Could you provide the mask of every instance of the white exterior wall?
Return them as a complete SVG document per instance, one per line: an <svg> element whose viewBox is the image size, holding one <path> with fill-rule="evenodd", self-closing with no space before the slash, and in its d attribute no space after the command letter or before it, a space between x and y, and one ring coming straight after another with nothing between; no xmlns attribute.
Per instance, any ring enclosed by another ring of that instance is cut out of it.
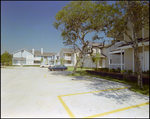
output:
<svg viewBox="0 0 150 119"><path fill-rule="evenodd" d="M96 64L92 62L93 61L89 58L85 58L84 63L83 67L84 66L85 67L96 68Z"/></svg>
<svg viewBox="0 0 150 119"><path fill-rule="evenodd" d="M105 67L109 68L109 59L108 48L102 48L101 51L105 56L106 54L105 63Z"/></svg>
<svg viewBox="0 0 150 119"><path fill-rule="evenodd" d="M34 65L34 55L29 52L25 50L23 50L22 54L21 51L19 51L13 54L14 59L15 57L17 58L21 58L22 57L27 59L23 62L23 65ZM15 60L15 61L19 62L15 64L14 60L13 61L13 65L19 65L22 63L18 60Z"/></svg>

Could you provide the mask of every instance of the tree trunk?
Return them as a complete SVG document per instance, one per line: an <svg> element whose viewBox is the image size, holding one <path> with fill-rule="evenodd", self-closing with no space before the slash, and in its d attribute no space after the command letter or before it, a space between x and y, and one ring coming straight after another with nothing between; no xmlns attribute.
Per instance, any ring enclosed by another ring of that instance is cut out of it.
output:
<svg viewBox="0 0 150 119"><path fill-rule="evenodd" d="M141 63L139 58L138 47L138 42L136 39L136 44L135 45L136 47L134 49L135 58L136 62L137 76L137 80L138 86L140 86L142 90L143 88L142 74Z"/></svg>
<svg viewBox="0 0 150 119"><path fill-rule="evenodd" d="M72 74L75 74L76 69L79 62L81 58L81 52L80 55L77 61L73 71Z"/></svg>

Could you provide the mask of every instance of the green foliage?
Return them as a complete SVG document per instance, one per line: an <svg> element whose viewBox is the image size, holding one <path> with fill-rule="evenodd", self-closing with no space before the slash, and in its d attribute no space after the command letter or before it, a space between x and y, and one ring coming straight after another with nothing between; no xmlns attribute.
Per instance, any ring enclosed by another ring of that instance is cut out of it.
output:
<svg viewBox="0 0 150 119"><path fill-rule="evenodd" d="M143 74L146 74L148 72L146 71L142 71Z"/></svg>
<svg viewBox="0 0 150 119"><path fill-rule="evenodd" d="M101 60L100 55L98 52L97 54L92 56L92 62L96 64L96 70L97 68L98 61L100 61Z"/></svg>
<svg viewBox="0 0 150 119"><path fill-rule="evenodd" d="M12 66L12 61L9 61L9 66Z"/></svg>
<svg viewBox="0 0 150 119"><path fill-rule="evenodd" d="M95 6L96 6L94 2L88 1L87 2L83 1L72 1L65 6L57 13L55 17L56 21L53 24L53 25L56 29L60 29L62 30L62 34L61 35L64 41L67 41L63 43L66 45L71 45L76 42L77 39L82 39L81 36L82 38L81 31L83 35L86 35L88 32L89 31L93 29L93 26L91 21L93 20L93 17L95 13Z"/></svg>
<svg viewBox="0 0 150 119"><path fill-rule="evenodd" d="M41 58L40 62L42 63L43 62L43 58Z"/></svg>
<svg viewBox="0 0 150 119"><path fill-rule="evenodd" d="M121 73L126 73L128 71L126 70L122 70Z"/></svg>
<svg viewBox="0 0 150 119"><path fill-rule="evenodd" d="M127 71L128 74L132 74L133 73L132 69Z"/></svg>
<svg viewBox="0 0 150 119"><path fill-rule="evenodd" d="M64 65L64 59L62 57L60 60L61 65Z"/></svg>
<svg viewBox="0 0 150 119"><path fill-rule="evenodd" d="M12 62L12 55L10 54L6 51L1 55L1 63L4 63L4 65L9 65L9 63ZM11 64L12 64L13 63L11 63Z"/></svg>
<svg viewBox="0 0 150 119"><path fill-rule="evenodd" d="M116 13L116 10L114 10L115 8L105 2L83 1L72 1L65 6L57 13L55 17L56 21L54 21L53 25L56 29L60 29L61 31L61 36L64 42L63 42L65 46L70 45L71 45L77 48L75 49L80 49L81 56L89 51L84 52L85 48L87 47L89 42L88 39L86 42L84 39L86 34L90 33L94 31L106 31L105 28L107 27L107 23L112 24L109 19L110 19L110 15L109 17L108 14L111 15L112 13ZM73 74L75 72L74 70ZM78 45L79 44L81 45Z"/></svg>
<svg viewBox="0 0 150 119"><path fill-rule="evenodd" d="M57 65L58 60L55 60L55 61Z"/></svg>
<svg viewBox="0 0 150 119"><path fill-rule="evenodd" d="M118 71L113 68L108 71L111 72L117 73Z"/></svg>
<svg viewBox="0 0 150 119"><path fill-rule="evenodd" d="M135 75L137 75L137 72L134 72Z"/></svg>
<svg viewBox="0 0 150 119"><path fill-rule="evenodd" d="M121 70L118 66L117 71L119 73L121 73Z"/></svg>
<svg viewBox="0 0 150 119"><path fill-rule="evenodd" d="M147 70L147 74L149 77L149 70Z"/></svg>

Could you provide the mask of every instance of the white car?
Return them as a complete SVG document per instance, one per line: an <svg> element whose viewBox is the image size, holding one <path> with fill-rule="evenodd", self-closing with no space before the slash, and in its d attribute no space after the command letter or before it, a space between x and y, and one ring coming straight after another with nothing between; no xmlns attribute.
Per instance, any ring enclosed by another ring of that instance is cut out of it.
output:
<svg viewBox="0 0 150 119"><path fill-rule="evenodd" d="M41 64L40 67L48 67L53 65L44 64Z"/></svg>

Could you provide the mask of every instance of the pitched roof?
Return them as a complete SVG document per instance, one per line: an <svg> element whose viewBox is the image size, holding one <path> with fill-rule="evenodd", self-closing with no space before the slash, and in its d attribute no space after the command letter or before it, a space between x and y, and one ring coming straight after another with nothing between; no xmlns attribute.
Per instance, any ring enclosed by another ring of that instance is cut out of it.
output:
<svg viewBox="0 0 150 119"><path fill-rule="evenodd" d="M65 52L71 52L69 53L74 52L74 49L69 48L71 49L63 48L61 49Z"/></svg>
<svg viewBox="0 0 150 119"><path fill-rule="evenodd" d="M53 53L43 52L43 54L41 54L41 51L34 51L34 55L45 56L50 56L58 54L57 53ZM31 52L32 54L32 50L28 50Z"/></svg>
<svg viewBox="0 0 150 119"><path fill-rule="evenodd" d="M18 50L12 53L13 54L22 50L25 50L30 53L33 53L28 50L24 48L19 50Z"/></svg>
<svg viewBox="0 0 150 119"><path fill-rule="evenodd" d="M142 38L137 39L138 43L142 42L146 42L149 41L149 37L144 39ZM132 42L129 42L120 46L119 47L127 46L133 44Z"/></svg>

